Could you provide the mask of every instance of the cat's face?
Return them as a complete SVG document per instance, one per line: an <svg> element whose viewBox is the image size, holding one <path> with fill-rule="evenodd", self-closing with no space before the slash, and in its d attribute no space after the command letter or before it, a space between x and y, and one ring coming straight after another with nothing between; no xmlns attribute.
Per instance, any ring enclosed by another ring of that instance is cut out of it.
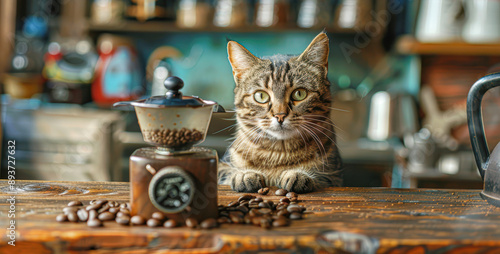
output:
<svg viewBox="0 0 500 254"><path fill-rule="evenodd" d="M267 58L257 58L242 46L234 41L228 42L228 53L236 84L235 93L235 106L240 127L246 127L255 138L264 137L284 140L301 136L309 136L319 131L324 132L318 123L326 121L325 117L328 117L331 98L327 77L329 47L328 38L325 33L320 33L300 56L290 56L278 55Z"/></svg>

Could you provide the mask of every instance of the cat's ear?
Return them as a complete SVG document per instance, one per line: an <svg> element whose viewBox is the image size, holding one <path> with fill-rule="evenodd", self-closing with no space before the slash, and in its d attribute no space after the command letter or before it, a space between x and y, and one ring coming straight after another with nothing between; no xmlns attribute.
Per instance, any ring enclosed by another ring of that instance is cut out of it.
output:
<svg viewBox="0 0 500 254"><path fill-rule="evenodd" d="M298 58L299 61L308 61L323 67L328 68L329 45L329 41L328 37L325 32L322 32L316 36L302 54Z"/></svg>
<svg viewBox="0 0 500 254"><path fill-rule="evenodd" d="M259 62L259 58L250 53L248 50L238 43L234 41L229 41L227 47L228 53L228 57L233 70L233 74L235 79L239 79L243 73Z"/></svg>

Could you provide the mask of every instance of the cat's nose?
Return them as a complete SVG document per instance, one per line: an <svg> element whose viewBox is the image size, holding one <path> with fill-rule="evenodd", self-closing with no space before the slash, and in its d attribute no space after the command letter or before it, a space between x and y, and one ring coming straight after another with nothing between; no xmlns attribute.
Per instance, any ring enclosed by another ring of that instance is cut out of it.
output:
<svg viewBox="0 0 500 254"><path fill-rule="evenodd" d="M277 120L280 125L284 122L284 118L285 118L287 114L285 113L278 113L273 116L277 119Z"/></svg>

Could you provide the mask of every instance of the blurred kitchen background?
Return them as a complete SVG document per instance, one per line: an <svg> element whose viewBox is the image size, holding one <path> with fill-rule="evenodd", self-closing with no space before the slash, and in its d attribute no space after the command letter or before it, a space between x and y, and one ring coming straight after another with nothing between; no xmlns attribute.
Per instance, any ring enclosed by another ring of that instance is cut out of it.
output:
<svg viewBox="0 0 500 254"><path fill-rule="evenodd" d="M227 39L237 40L257 56L280 54L300 54L317 34L325 29L330 38L329 76L335 100L331 116L337 127L338 143L345 165L344 186L368 186L454 188L482 188L482 183L473 160L466 123L465 103L468 90L477 79L500 68L500 1L491 0L225 0L4 0L0 2L0 73L2 148L2 178L7 178L7 140L15 140L16 179L128 181L128 158L135 149L146 146L140 133L134 111L111 108L113 102L163 94L162 81L173 74L185 80L184 94L216 101L228 110L233 109L233 77L226 50ZM230 144L234 121L233 114L214 115L204 146L215 148L221 157ZM490 147L500 141L499 89L488 93L483 103L485 126Z"/></svg>

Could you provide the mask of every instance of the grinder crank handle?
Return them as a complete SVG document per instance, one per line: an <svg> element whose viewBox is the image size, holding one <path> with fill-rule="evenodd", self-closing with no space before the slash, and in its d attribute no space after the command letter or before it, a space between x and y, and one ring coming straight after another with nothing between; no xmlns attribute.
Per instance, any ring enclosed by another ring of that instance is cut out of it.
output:
<svg viewBox="0 0 500 254"><path fill-rule="evenodd" d="M485 171L488 166L490 155L489 149L486 140L481 109L481 102L484 94L490 89L497 86L500 86L500 73L496 73L494 74L488 75L476 81L469 91L467 99L467 115L468 125L472 149L479 172L483 180L484 180Z"/></svg>

